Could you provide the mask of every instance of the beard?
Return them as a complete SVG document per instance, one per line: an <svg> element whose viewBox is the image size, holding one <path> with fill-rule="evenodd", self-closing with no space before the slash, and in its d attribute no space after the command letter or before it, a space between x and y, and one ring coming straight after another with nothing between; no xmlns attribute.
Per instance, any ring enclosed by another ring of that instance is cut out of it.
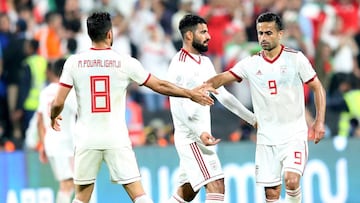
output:
<svg viewBox="0 0 360 203"><path fill-rule="evenodd" d="M207 45L203 45L203 44L196 40L195 39L192 43L192 47L196 49L198 52L202 53L208 51L208 47Z"/></svg>

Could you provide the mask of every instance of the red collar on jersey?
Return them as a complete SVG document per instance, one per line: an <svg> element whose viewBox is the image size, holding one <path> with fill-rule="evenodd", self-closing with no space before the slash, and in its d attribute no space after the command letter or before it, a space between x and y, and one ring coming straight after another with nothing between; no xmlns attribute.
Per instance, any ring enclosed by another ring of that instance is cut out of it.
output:
<svg viewBox="0 0 360 203"><path fill-rule="evenodd" d="M180 54L179 61L185 61L186 57L187 56L188 56L197 63L200 64L201 62L201 57L199 57L199 60L196 60L189 52L182 48L181 47L181 52Z"/></svg>
<svg viewBox="0 0 360 203"><path fill-rule="evenodd" d="M283 44L282 46L281 44L281 49L279 53L276 57L271 60L265 56L264 51L261 52L261 54L265 61L269 62L270 63L274 63L280 56L284 48Z"/></svg>
<svg viewBox="0 0 360 203"><path fill-rule="evenodd" d="M111 48L112 47L102 48L98 48L92 47L89 49L94 50L110 50Z"/></svg>

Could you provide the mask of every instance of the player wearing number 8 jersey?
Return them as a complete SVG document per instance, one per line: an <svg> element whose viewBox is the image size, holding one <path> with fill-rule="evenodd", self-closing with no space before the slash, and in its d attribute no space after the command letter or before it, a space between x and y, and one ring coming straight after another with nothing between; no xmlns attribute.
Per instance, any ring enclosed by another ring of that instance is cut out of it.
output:
<svg viewBox="0 0 360 203"><path fill-rule="evenodd" d="M233 81L249 80L250 88L254 111L257 121L257 142L255 159L256 165L256 182L265 187L266 202L279 202L283 174L286 187L286 202L295 203L301 202L301 197L300 178L304 171L308 154L307 147L308 129L305 120L305 107L304 100L303 83L307 83L314 93L316 110L316 117L314 122L310 129L309 133L317 144L323 138L324 134L325 104L326 105L324 89L319 81L313 68L306 57L299 51L292 50L280 44L280 41L284 32L282 23L280 17L273 13L264 13L257 18L256 25L259 43L262 47L262 51L255 55L246 58L236 64L233 68L214 77L206 82L213 87L216 88Z"/></svg>
<svg viewBox="0 0 360 203"><path fill-rule="evenodd" d="M159 79L147 72L137 60L127 55L117 53L111 49L113 35L110 14L105 12L91 14L87 20L88 33L92 41L92 48L85 52L70 56L66 62L60 81L60 86L51 108L52 127L56 130L61 130L58 122L66 97L73 86L75 90L78 104L78 118L75 133L75 160L74 167L75 203L88 202L92 192L97 174L103 161L107 164L110 172L111 180L116 183L122 184L133 202L138 203L149 203L153 201L145 193L140 180L140 175L135 156L131 146L125 119L126 88L132 81L148 87L157 92L171 96L187 97L201 104L213 104L213 100L204 92L209 91L215 92L213 88L196 88L192 90L180 88L169 82Z"/></svg>

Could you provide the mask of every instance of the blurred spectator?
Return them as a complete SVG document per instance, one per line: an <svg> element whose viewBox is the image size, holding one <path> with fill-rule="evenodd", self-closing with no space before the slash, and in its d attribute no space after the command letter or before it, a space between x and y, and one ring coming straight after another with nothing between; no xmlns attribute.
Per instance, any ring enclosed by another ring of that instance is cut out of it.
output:
<svg viewBox="0 0 360 203"><path fill-rule="evenodd" d="M116 7L115 7L111 4L111 0L97 0L96 2L95 0L95 4L92 11L90 12L103 11L101 12L106 12L110 13L111 16L114 16L116 13L117 12Z"/></svg>
<svg viewBox="0 0 360 203"><path fill-rule="evenodd" d="M312 1L305 1L301 9L300 10L300 15L301 15L310 19L312 25L313 31L313 39L312 39L315 46L317 46L318 42L321 40L327 41L328 43L328 37L332 35L332 31L335 25L336 18L336 14L334 8L329 4L328 3L329 0L314 0Z"/></svg>
<svg viewBox="0 0 360 203"><path fill-rule="evenodd" d="M243 28L233 25L231 33L232 38L226 43L224 51L225 51L224 56L225 70L227 70L235 65L239 61L244 58L256 53L261 50L260 45L256 42L252 42L247 40L247 36L245 31ZM249 84L248 81L244 81L240 83L233 83L227 86L228 90L240 101L248 108L252 108L252 104L250 94Z"/></svg>
<svg viewBox="0 0 360 203"><path fill-rule="evenodd" d="M338 72L347 73L353 73L353 69L354 71L356 57L359 52L359 48L358 48L353 35L350 33L342 33L341 30L343 22L342 19L338 18L337 17L336 26L332 32L333 33L332 38L329 38L330 41L328 42L334 51L334 59L333 70L336 74Z"/></svg>
<svg viewBox="0 0 360 203"><path fill-rule="evenodd" d="M112 19L113 26L113 30L114 36L112 48L113 49L121 53L125 53L131 55L131 43L130 39L128 35L128 22L125 18L120 12L116 12L116 16L115 14Z"/></svg>
<svg viewBox="0 0 360 203"><path fill-rule="evenodd" d="M27 27L26 21L22 19L19 19L16 24L16 29L10 38L8 46L4 52L4 79L6 83L7 87L7 95L8 105L7 105L10 116L14 116L13 115L15 111L19 93L19 89L22 73L23 75L23 68L22 63L26 56L23 47L24 47ZM13 136L20 137L19 132L15 130ZM12 122L11 126L16 128L17 124Z"/></svg>
<svg viewBox="0 0 360 203"><path fill-rule="evenodd" d="M240 119L238 128L233 131L229 136L228 141L232 142L249 141L256 142L256 133L255 129L244 121L245 120Z"/></svg>
<svg viewBox="0 0 360 203"><path fill-rule="evenodd" d="M145 131L144 133L143 113L141 105L132 100L130 96L127 96L126 105L126 114L125 112L126 117L126 121L129 133L130 139L131 141L133 146L141 146L145 144L146 140Z"/></svg>
<svg viewBox="0 0 360 203"><path fill-rule="evenodd" d="M223 70L223 64L222 60L223 60L225 43L226 37L225 28L231 23L232 19L232 14L227 6L223 0L209 0L208 3L203 5L198 12L199 15L204 18L207 22L208 29L211 36L211 43L209 43L208 50L206 53L212 60L216 71L221 73Z"/></svg>
<svg viewBox="0 0 360 203"><path fill-rule="evenodd" d="M0 13L0 43L2 51L4 52L8 46L9 45L12 34L11 28L11 24L9 16L5 13Z"/></svg>
<svg viewBox="0 0 360 203"><path fill-rule="evenodd" d="M314 55L314 47L313 42L311 38L307 38L305 34L303 33L299 23L299 14L294 11L285 11L283 14L283 19L285 30L282 41L284 45L293 49L302 51L305 55L311 59L313 59Z"/></svg>
<svg viewBox="0 0 360 203"><path fill-rule="evenodd" d="M322 83L325 89L329 90L330 78L331 80L333 65L332 66L333 56L333 52L329 44L321 40L316 47L315 52L315 56L313 60L313 63L317 73L317 75L319 79ZM332 91L327 91L330 95Z"/></svg>
<svg viewBox="0 0 360 203"><path fill-rule="evenodd" d="M355 33L359 31L360 24L359 15L360 7L359 9L360 4L359 6L360 1L356 2L356 0L334 0L330 2L332 6L333 6L337 16L340 18L343 23L340 29L340 32L344 34L349 34L353 36Z"/></svg>
<svg viewBox="0 0 360 203"><path fill-rule="evenodd" d="M24 5L18 8L18 14L17 19L18 21L21 19L25 21L27 29L23 32L25 32L25 36L26 38L30 38L33 37L36 31L38 25L37 24L35 21L33 14L32 8L33 7Z"/></svg>
<svg viewBox="0 0 360 203"><path fill-rule="evenodd" d="M166 38L161 27L155 24L148 27L147 31L150 35L149 38L145 38L143 42L139 47L139 60L143 65L146 70L152 73L161 79L165 79L165 77L171 58L175 55L176 51L170 39ZM144 98L145 106L146 110L152 112L164 109L167 101L168 97L157 93L152 91L148 88L142 86L138 88L142 94Z"/></svg>
<svg viewBox="0 0 360 203"><path fill-rule="evenodd" d="M336 76L339 84L337 90L333 94L328 96L327 103L327 107L332 110L340 113L338 125L338 130L337 135L347 137L353 136L359 126L358 125L360 118L360 89L354 89L353 86L354 82L353 81L354 78L346 74L340 74Z"/></svg>
<svg viewBox="0 0 360 203"><path fill-rule="evenodd" d="M5 138L1 137L0 138L0 152L14 152L16 150L15 146L13 142Z"/></svg>
<svg viewBox="0 0 360 203"><path fill-rule="evenodd" d="M66 44L67 49L66 54L65 53L64 58L66 58L71 55L76 53L77 49L77 43L76 39L72 38L68 38L70 39L67 39L67 46Z"/></svg>
<svg viewBox="0 0 360 203"><path fill-rule="evenodd" d="M296 16L296 21L300 29L303 36L306 40L306 41L310 40L312 44L312 47L314 47L313 40L313 36L314 34L312 22L309 17L305 16L304 15L301 11L304 1L302 0L287 0L287 5L286 9L283 14L285 16L287 12L294 13ZM315 53L314 54L314 50L307 50L307 57L313 58Z"/></svg>
<svg viewBox="0 0 360 203"><path fill-rule="evenodd" d="M171 124L167 124L162 120L158 118L154 118L154 119L150 121L149 125L145 127L145 132L147 136L146 144L151 145L157 145L161 147L165 147L169 145L173 145L174 144L173 139L173 128Z"/></svg>
<svg viewBox="0 0 360 203"><path fill-rule="evenodd" d="M46 13L45 19L45 23L35 35L35 39L39 42L39 54L44 57L48 60L50 61L54 61L62 57L64 53L64 51L62 48L62 40L64 36L64 30L62 24L62 16L57 12L53 11Z"/></svg>
<svg viewBox="0 0 360 203"><path fill-rule="evenodd" d="M175 49L179 51L182 46L182 37L180 32L178 28L181 18L185 15L193 12L192 8L193 2L193 0L179 0L178 3L178 10L173 14L171 19L172 31L172 39Z"/></svg>
<svg viewBox="0 0 360 203"><path fill-rule="evenodd" d="M47 60L43 57L36 53L39 47L39 42L33 39L25 41L24 48L26 56L27 56L23 62L24 73L22 76L20 85L19 90L19 96L15 112L12 116L13 123L16 123L14 127L14 137L17 148L22 148L23 143L26 130L32 117L34 113L37 109L39 101L39 96L41 89L45 86L46 82L46 71L48 64Z"/></svg>
<svg viewBox="0 0 360 203"><path fill-rule="evenodd" d="M133 43L135 47L133 48L138 48L142 43L145 39L149 37L147 32L148 27L152 25L156 24L156 17L154 13L150 10L151 6L149 1L147 0L138 0L134 8L134 10L130 18L129 25L129 34L131 42ZM133 52L137 53L137 49ZM138 57L136 54L134 57Z"/></svg>
<svg viewBox="0 0 360 203"><path fill-rule="evenodd" d="M164 32L165 37L170 38L171 38L172 32L173 32L172 27L172 21L171 23L172 16L174 12L168 7L167 2L166 0L152 0L152 5L151 7L156 17L156 20L162 28Z"/></svg>

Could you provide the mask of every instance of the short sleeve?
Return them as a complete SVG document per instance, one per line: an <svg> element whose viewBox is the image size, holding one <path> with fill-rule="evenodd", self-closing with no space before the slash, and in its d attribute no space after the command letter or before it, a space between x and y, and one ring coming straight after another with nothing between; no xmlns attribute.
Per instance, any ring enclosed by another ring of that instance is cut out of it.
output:
<svg viewBox="0 0 360 203"><path fill-rule="evenodd" d="M239 82L242 79L247 79L248 77L248 75L245 68L248 66L250 59L250 57L246 57L245 59L241 60L234 65L234 67L229 70L237 79Z"/></svg>
<svg viewBox="0 0 360 203"><path fill-rule="evenodd" d="M150 76L150 73L144 69L141 63L136 59L129 56L128 56L127 60L126 58L127 65L125 65L126 71L131 79L137 83L141 85L144 85Z"/></svg>
<svg viewBox="0 0 360 203"><path fill-rule="evenodd" d="M60 83L69 86L73 86L74 83L72 75L72 71L74 68L74 56L70 56L66 61L64 65L62 73L60 79Z"/></svg>
<svg viewBox="0 0 360 203"><path fill-rule="evenodd" d="M303 83L306 83L310 81L316 77L316 73L313 67L310 62L305 56L302 52L298 52L297 57L298 63L298 68L299 74Z"/></svg>

